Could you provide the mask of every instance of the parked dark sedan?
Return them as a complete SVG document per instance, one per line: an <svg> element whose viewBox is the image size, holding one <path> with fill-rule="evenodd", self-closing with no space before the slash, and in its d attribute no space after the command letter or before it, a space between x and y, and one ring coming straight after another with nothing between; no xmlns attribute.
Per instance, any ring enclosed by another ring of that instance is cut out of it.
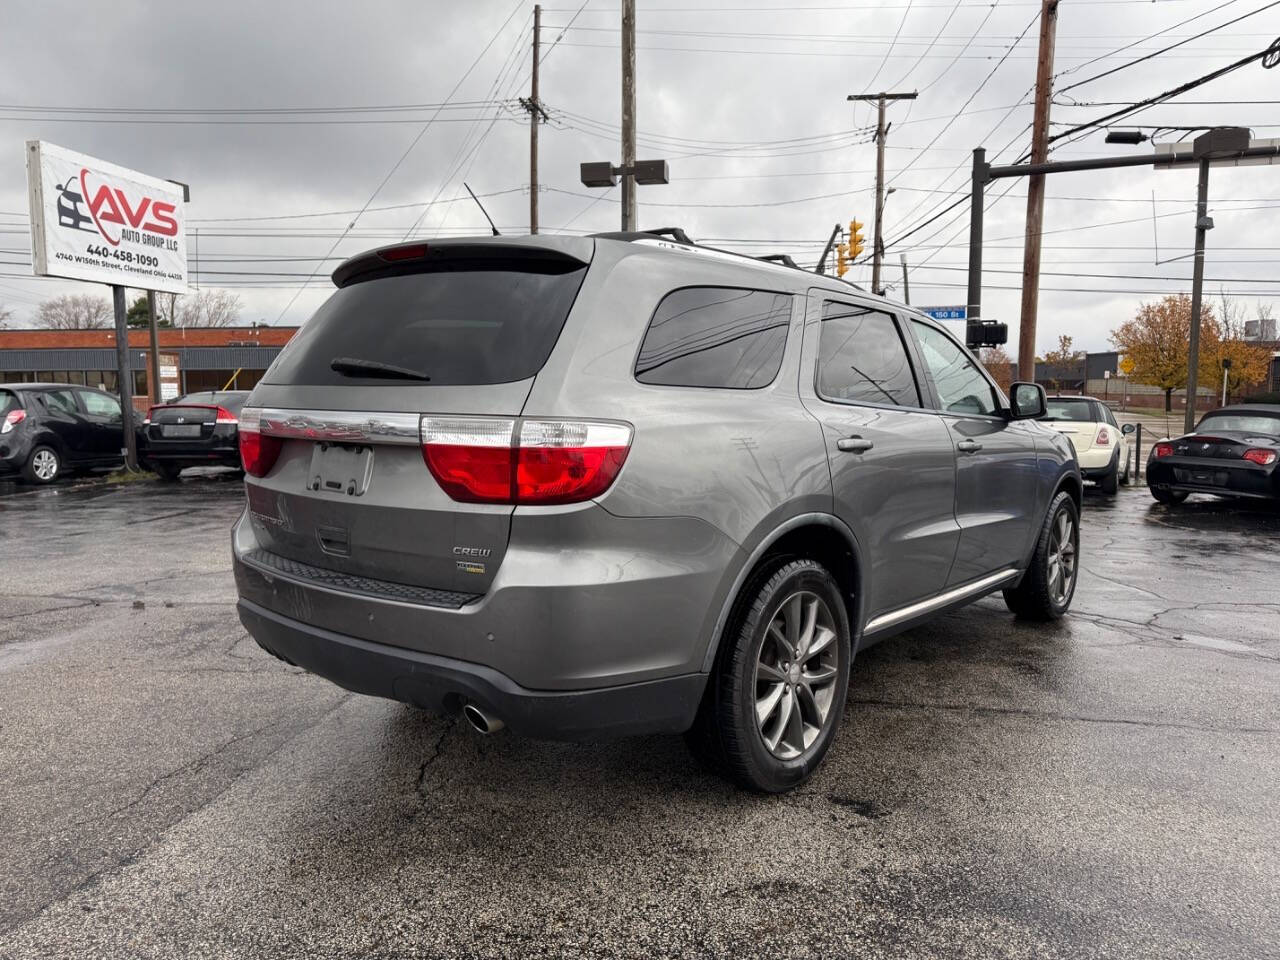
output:
<svg viewBox="0 0 1280 960"><path fill-rule="evenodd" d="M1203 417L1193 433L1154 443L1147 468L1147 481L1153 497L1161 503L1181 503L1190 493L1205 493L1219 496L1280 500L1280 405L1239 405L1212 411Z"/></svg>
<svg viewBox="0 0 1280 960"><path fill-rule="evenodd" d="M104 391L75 385L47 383L0 384L0 474L18 473L30 483L49 484L63 474L85 469L117 467L123 463L122 449L124 445L121 407L116 397Z"/></svg>
<svg viewBox="0 0 1280 960"><path fill-rule="evenodd" d="M238 444L238 418L249 391L212 391L187 394L167 403L150 407L139 435L139 462L165 480L176 480L182 469L193 466L241 466Z"/></svg>

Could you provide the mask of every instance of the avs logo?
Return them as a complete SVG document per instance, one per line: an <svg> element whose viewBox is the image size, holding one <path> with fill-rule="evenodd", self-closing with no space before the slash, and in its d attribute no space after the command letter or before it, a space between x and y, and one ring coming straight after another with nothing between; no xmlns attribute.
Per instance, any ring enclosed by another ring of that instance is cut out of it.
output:
<svg viewBox="0 0 1280 960"><path fill-rule="evenodd" d="M97 232L93 226L89 226L93 220L88 213L81 209L83 195L73 188L79 185L79 178L68 178L64 184L55 185L59 193L57 200L57 208L59 225L65 227L93 232Z"/></svg>
<svg viewBox="0 0 1280 960"><path fill-rule="evenodd" d="M175 204L142 194L133 204L123 188L109 185L87 168L82 168L78 176L58 185L57 211L60 226L99 233L111 246L117 246L125 238L156 247L165 242L156 238L176 237L178 230ZM144 240L143 234L153 235ZM87 216L81 206L87 207Z"/></svg>

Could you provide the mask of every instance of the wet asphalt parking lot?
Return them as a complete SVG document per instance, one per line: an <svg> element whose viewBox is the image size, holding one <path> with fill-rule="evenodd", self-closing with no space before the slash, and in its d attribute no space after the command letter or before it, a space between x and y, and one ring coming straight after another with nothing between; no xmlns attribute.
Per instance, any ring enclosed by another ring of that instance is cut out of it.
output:
<svg viewBox="0 0 1280 960"><path fill-rule="evenodd" d="M354 696L265 655L244 633L235 615L228 530L243 501L237 476L210 474L172 486L150 483L0 490L0 957L387 957L557 956L983 957L1278 957L1280 949L1280 512L1194 498L1179 509L1156 506L1143 487L1087 497L1081 579L1070 617L1051 627L1015 623L997 596L859 655L840 737L815 779L788 797L750 796L701 771L675 736L576 746L488 736L394 703Z"/></svg>

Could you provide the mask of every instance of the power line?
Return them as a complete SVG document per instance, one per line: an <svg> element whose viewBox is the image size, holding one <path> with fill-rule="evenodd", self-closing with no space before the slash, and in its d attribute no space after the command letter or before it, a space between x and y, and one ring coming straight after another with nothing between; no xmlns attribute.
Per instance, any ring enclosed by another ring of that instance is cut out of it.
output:
<svg viewBox="0 0 1280 960"><path fill-rule="evenodd" d="M1167 53L1172 50L1256 15L1266 10L1280 5L1280 0L1276 0L1262 7L1200 33L1121 65L1071 84L1054 92L1060 94L1119 72ZM1226 0L1228 1L1199 16L1204 16L1240 0ZM1182 22L1185 24L1199 17L1194 17ZM1098 59L1105 59L1110 54Z"/></svg>

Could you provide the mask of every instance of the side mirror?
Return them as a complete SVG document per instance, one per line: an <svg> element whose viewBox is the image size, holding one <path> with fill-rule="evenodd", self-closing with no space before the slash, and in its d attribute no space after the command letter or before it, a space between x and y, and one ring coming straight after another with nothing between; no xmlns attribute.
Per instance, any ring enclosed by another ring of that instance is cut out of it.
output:
<svg viewBox="0 0 1280 960"><path fill-rule="evenodd" d="M1047 400L1046 393L1043 387L1031 382L1015 382L1011 385L1010 394L1010 415L1012 420L1037 419L1045 415L1047 408Z"/></svg>
<svg viewBox="0 0 1280 960"><path fill-rule="evenodd" d="M1129 435L1136 433L1136 426L1132 423L1125 423L1121 428L1122 434Z"/></svg>

